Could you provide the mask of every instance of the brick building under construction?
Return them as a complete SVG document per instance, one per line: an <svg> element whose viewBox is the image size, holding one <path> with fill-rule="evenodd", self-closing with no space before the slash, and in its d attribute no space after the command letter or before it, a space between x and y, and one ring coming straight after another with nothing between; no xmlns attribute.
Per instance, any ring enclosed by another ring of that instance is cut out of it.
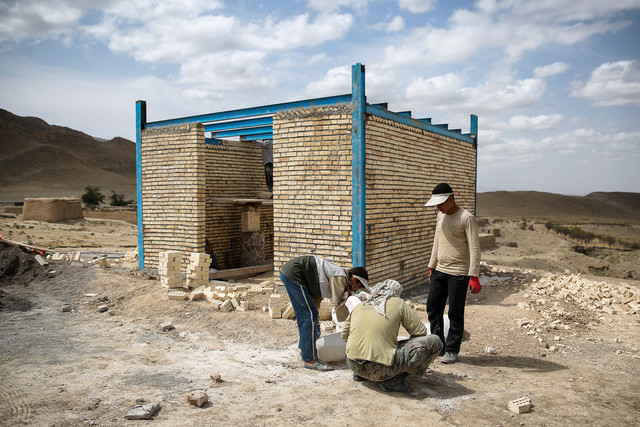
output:
<svg viewBox="0 0 640 427"><path fill-rule="evenodd" d="M221 278L224 271L252 267L254 272L273 270L276 274L283 263L294 256L314 254L348 268L353 265L366 266L373 283L389 278L399 281L406 289L426 282L437 210L423 206L438 182L449 182L455 190L457 204L475 213L477 162L477 117L471 114L470 133L414 118L408 112L396 113L388 110L385 104L366 103L364 65L352 65L352 94L264 106L151 122L146 122L146 102L137 101L137 179L139 268L157 268L159 251L181 250L185 266L191 252L204 252L207 241L216 258ZM259 139L271 139L273 144L274 172L273 198L259 197L266 189L260 149L252 143Z"/></svg>

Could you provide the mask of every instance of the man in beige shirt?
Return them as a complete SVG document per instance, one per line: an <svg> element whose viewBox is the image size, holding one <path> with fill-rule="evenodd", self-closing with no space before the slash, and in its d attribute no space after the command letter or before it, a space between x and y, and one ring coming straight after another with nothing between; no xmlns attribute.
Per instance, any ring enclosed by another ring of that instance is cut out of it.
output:
<svg viewBox="0 0 640 427"><path fill-rule="evenodd" d="M439 211L429 266L430 270L430 283L427 301L427 309L431 332L439 336L444 344L442 363L455 363L458 359L464 327L464 313L467 287L473 294L481 291L479 276L480 249L477 224L473 215L456 204L453 191L449 184L441 183L436 186L432 192L432 196L425 206L436 206ZM443 315L448 300L449 330L445 341Z"/></svg>

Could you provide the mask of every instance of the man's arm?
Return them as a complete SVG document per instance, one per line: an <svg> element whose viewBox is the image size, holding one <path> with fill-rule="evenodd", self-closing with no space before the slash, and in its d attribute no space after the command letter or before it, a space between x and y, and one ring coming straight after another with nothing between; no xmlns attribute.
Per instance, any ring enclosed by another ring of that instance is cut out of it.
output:
<svg viewBox="0 0 640 427"><path fill-rule="evenodd" d="M468 276L475 277L479 277L479 269L481 252L480 247L477 223L473 216L470 216L464 223L465 231L467 239L470 257Z"/></svg>
<svg viewBox="0 0 640 427"><path fill-rule="evenodd" d="M420 318L415 311L413 311L407 303L403 301L401 311L402 309L402 325L412 337L417 336L423 336L427 334L427 330L424 324Z"/></svg>
<svg viewBox="0 0 640 427"><path fill-rule="evenodd" d="M349 314L343 325L343 327L341 333L341 339L346 342L348 339L350 332L350 330L351 314Z"/></svg>
<svg viewBox="0 0 640 427"><path fill-rule="evenodd" d="M438 230L438 225L439 217L438 215L438 219L436 222L436 229L434 233L434 237L431 254L430 259L428 266L431 269L435 269L437 265L437 255L439 242L437 228Z"/></svg>

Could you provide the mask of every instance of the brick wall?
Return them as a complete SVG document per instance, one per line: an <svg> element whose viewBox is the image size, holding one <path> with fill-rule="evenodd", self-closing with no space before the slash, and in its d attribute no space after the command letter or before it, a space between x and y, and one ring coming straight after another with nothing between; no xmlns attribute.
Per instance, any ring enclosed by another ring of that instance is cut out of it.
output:
<svg viewBox="0 0 640 427"><path fill-rule="evenodd" d="M205 238L205 187L206 171L204 133L204 127L200 124L189 124L144 130L141 136L141 149L143 225L143 237L145 268L158 268L158 252L169 250L176 250L183 252L183 267L187 265L190 252L204 252Z"/></svg>
<svg viewBox="0 0 640 427"><path fill-rule="evenodd" d="M352 193L351 168L352 160L351 123L351 106L332 106L290 111L275 116L273 125L274 133L274 268L277 274L283 263L296 256L311 254L325 258L345 267L351 267L352 245L351 241Z"/></svg>
<svg viewBox="0 0 640 427"><path fill-rule="evenodd" d="M236 268L240 267L241 231L241 218L242 206L233 202L233 199L257 199L257 192L264 192L268 191L265 181L264 170L261 158L261 149L253 146L251 142L232 142L226 141L219 145L208 144L206 150L207 177L206 182L206 215L207 219L206 234L212 248L217 257L220 269ZM271 205L263 205L260 209L260 230L265 232L265 260L273 258L273 210Z"/></svg>
<svg viewBox="0 0 640 427"><path fill-rule="evenodd" d="M457 204L474 214L475 206L475 148L473 144L374 116L368 116L366 126L367 267L372 281L376 282L388 278L399 281L406 288L425 284L428 274L428 263L431 251L437 211L435 207L424 207L434 186L441 182L449 182L454 190Z"/></svg>
<svg viewBox="0 0 640 427"><path fill-rule="evenodd" d="M221 145L205 145L203 125L183 125L144 131L142 135L142 190L145 267L156 268L158 251L179 250L184 253L204 251L205 238L210 239L221 269L240 267L241 207L233 199L251 199L266 188L260 150L247 142L226 142ZM424 207L432 189L438 182L449 182L455 190L457 203L473 213L475 208L475 148L472 144L374 116L368 116L366 126L367 268L374 283L389 278L397 279L406 289L426 282L437 209ZM288 111L274 116L274 205L261 207L261 230L265 231L265 259L273 258L276 275L284 262L298 255L315 254L348 268L352 261L352 168L351 105L338 105Z"/></svg>

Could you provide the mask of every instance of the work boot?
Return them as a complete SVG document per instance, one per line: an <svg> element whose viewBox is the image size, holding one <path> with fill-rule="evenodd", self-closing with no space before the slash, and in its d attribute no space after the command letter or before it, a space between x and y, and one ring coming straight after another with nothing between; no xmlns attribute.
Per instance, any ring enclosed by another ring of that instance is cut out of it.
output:
<svg viewBox="0 0 640 427"><path fill-rule="evenodd" d="M381 382L380 385L381 389L386 392L405 392L408 390L408 386L405 381L405 378L409 375L406 373L402 373L398 375L387 380Z"/></svg>
<svg viewBox="0 0 640 427"><path fill-rule="evenodd" d="M362 377L355 373L353 373L353 381L360 382L362 382L366 380L366 379Z"/></svg>
<svg viewBox="0 0 640 427"><path fill-rule="evenodd" d="M455 363L458 359L458 353L452 352L445 352L444 356L442 358L441 362L447 364L451 364Z"/></svg>

